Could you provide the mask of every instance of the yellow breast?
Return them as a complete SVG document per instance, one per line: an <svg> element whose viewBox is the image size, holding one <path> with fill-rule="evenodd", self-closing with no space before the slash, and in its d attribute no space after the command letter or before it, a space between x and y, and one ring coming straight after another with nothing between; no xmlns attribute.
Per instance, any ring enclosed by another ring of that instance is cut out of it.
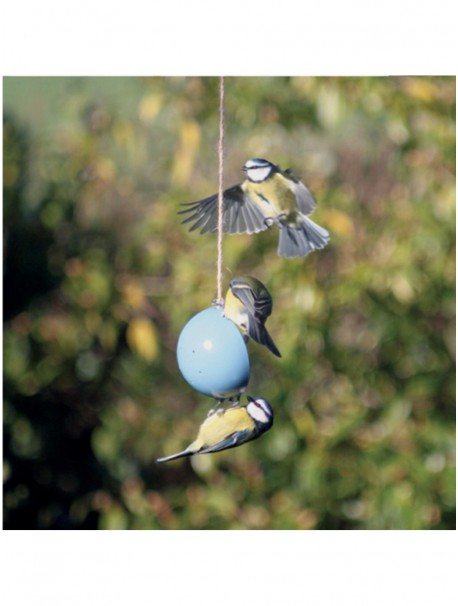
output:
<svg viewBox="0 0 458 606"><path fill-rule="evenodd" d="M297 207L295 194L290 187L289 181L281 175L277 173L272 178L260 183L250 183L250 191L256 196L256 204L261 210L266 217L274 217L279 214L289 214L294 211Z"/></svg>
<svg viewBox="0 0 458 606"><path fill-rule="evenodd" d="M246 321L246 311L245 307L241 301L232 293L231 289L228 289L225 299L224 313L225 317L231 320L239 326Z"/></svg>
<svg viewBox="0 0 458 606"><path fill-rule="evenodd" d="M242 431L247 429L252 430L255 428L254 422L247 412L244 406L239 408L231 408L220 412L216 412L205 420L200 429L198 437L196 441L207 446L215 445L230 435L238 431Z"/></svg>

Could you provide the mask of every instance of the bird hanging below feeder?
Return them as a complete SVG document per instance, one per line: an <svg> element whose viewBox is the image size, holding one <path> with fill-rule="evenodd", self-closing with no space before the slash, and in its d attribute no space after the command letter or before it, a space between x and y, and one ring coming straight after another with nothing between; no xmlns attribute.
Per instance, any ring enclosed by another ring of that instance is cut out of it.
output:
<svg viewBox="0 0 458 606"><path fill-rule="evenodd" d="M270 429L273 423L273 410L267 401L262 398L252 398L247 395L248 405L233 407L217 411L207 416L199 429L197 437L185 450L168 456L157 459L158 464L197 454L208 454L236 447L255 439Z"/></svg>

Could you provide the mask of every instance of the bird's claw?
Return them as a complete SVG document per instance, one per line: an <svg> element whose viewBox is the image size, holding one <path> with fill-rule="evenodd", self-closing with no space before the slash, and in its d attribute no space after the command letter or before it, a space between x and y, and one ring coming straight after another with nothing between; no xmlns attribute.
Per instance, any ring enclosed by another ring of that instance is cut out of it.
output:
<svg viewBox="0 0 458 606"><path fill-rule="evenodd" d="M228 399L231 402L230 405L224 408L219 408L223 405L224 399L217 401L216 405L209 410L207 414L207 418L211 416L215 413L221 415L227 410L240 406L240 393L238 396L234 396Z"/></svg>

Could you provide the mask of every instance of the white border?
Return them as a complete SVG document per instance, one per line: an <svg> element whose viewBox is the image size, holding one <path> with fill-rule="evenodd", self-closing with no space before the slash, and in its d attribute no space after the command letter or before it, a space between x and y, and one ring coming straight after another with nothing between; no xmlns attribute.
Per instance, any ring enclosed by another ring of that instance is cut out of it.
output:
<svg viewBox="0 0 458 606"><path fill-rule="evenodd" d="M429 2L414 0L296 2L264 0L233 0L221 4L212 0L168 0L164 3L132 0L128 3L44 0L40 2L15 0L2 7L1 75L390 75L455 75L457 54L455 4L452 0ZM1 532L1 596L6 604L161 604L277 604L426 605L447 603L455 593L457 554L455 532L372 531L358 532L235 532Z"/></svg>

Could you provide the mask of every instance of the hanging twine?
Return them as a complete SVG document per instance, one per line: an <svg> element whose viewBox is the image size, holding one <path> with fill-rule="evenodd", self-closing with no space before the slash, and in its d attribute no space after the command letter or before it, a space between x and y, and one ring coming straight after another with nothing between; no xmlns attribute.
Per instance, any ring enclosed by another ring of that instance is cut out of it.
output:
<svg viewBox="0 0 458 606"><path fill-rule="evenodd" d="M216 278L217 284L217 293L216 304L221 307L224 302L222 294L223 254L223 171L224 149L224 77L220 76L220 93L219 116L219 133L218 152L219 174L218 197L218 211L217 234L217 274Z"/></svg>

